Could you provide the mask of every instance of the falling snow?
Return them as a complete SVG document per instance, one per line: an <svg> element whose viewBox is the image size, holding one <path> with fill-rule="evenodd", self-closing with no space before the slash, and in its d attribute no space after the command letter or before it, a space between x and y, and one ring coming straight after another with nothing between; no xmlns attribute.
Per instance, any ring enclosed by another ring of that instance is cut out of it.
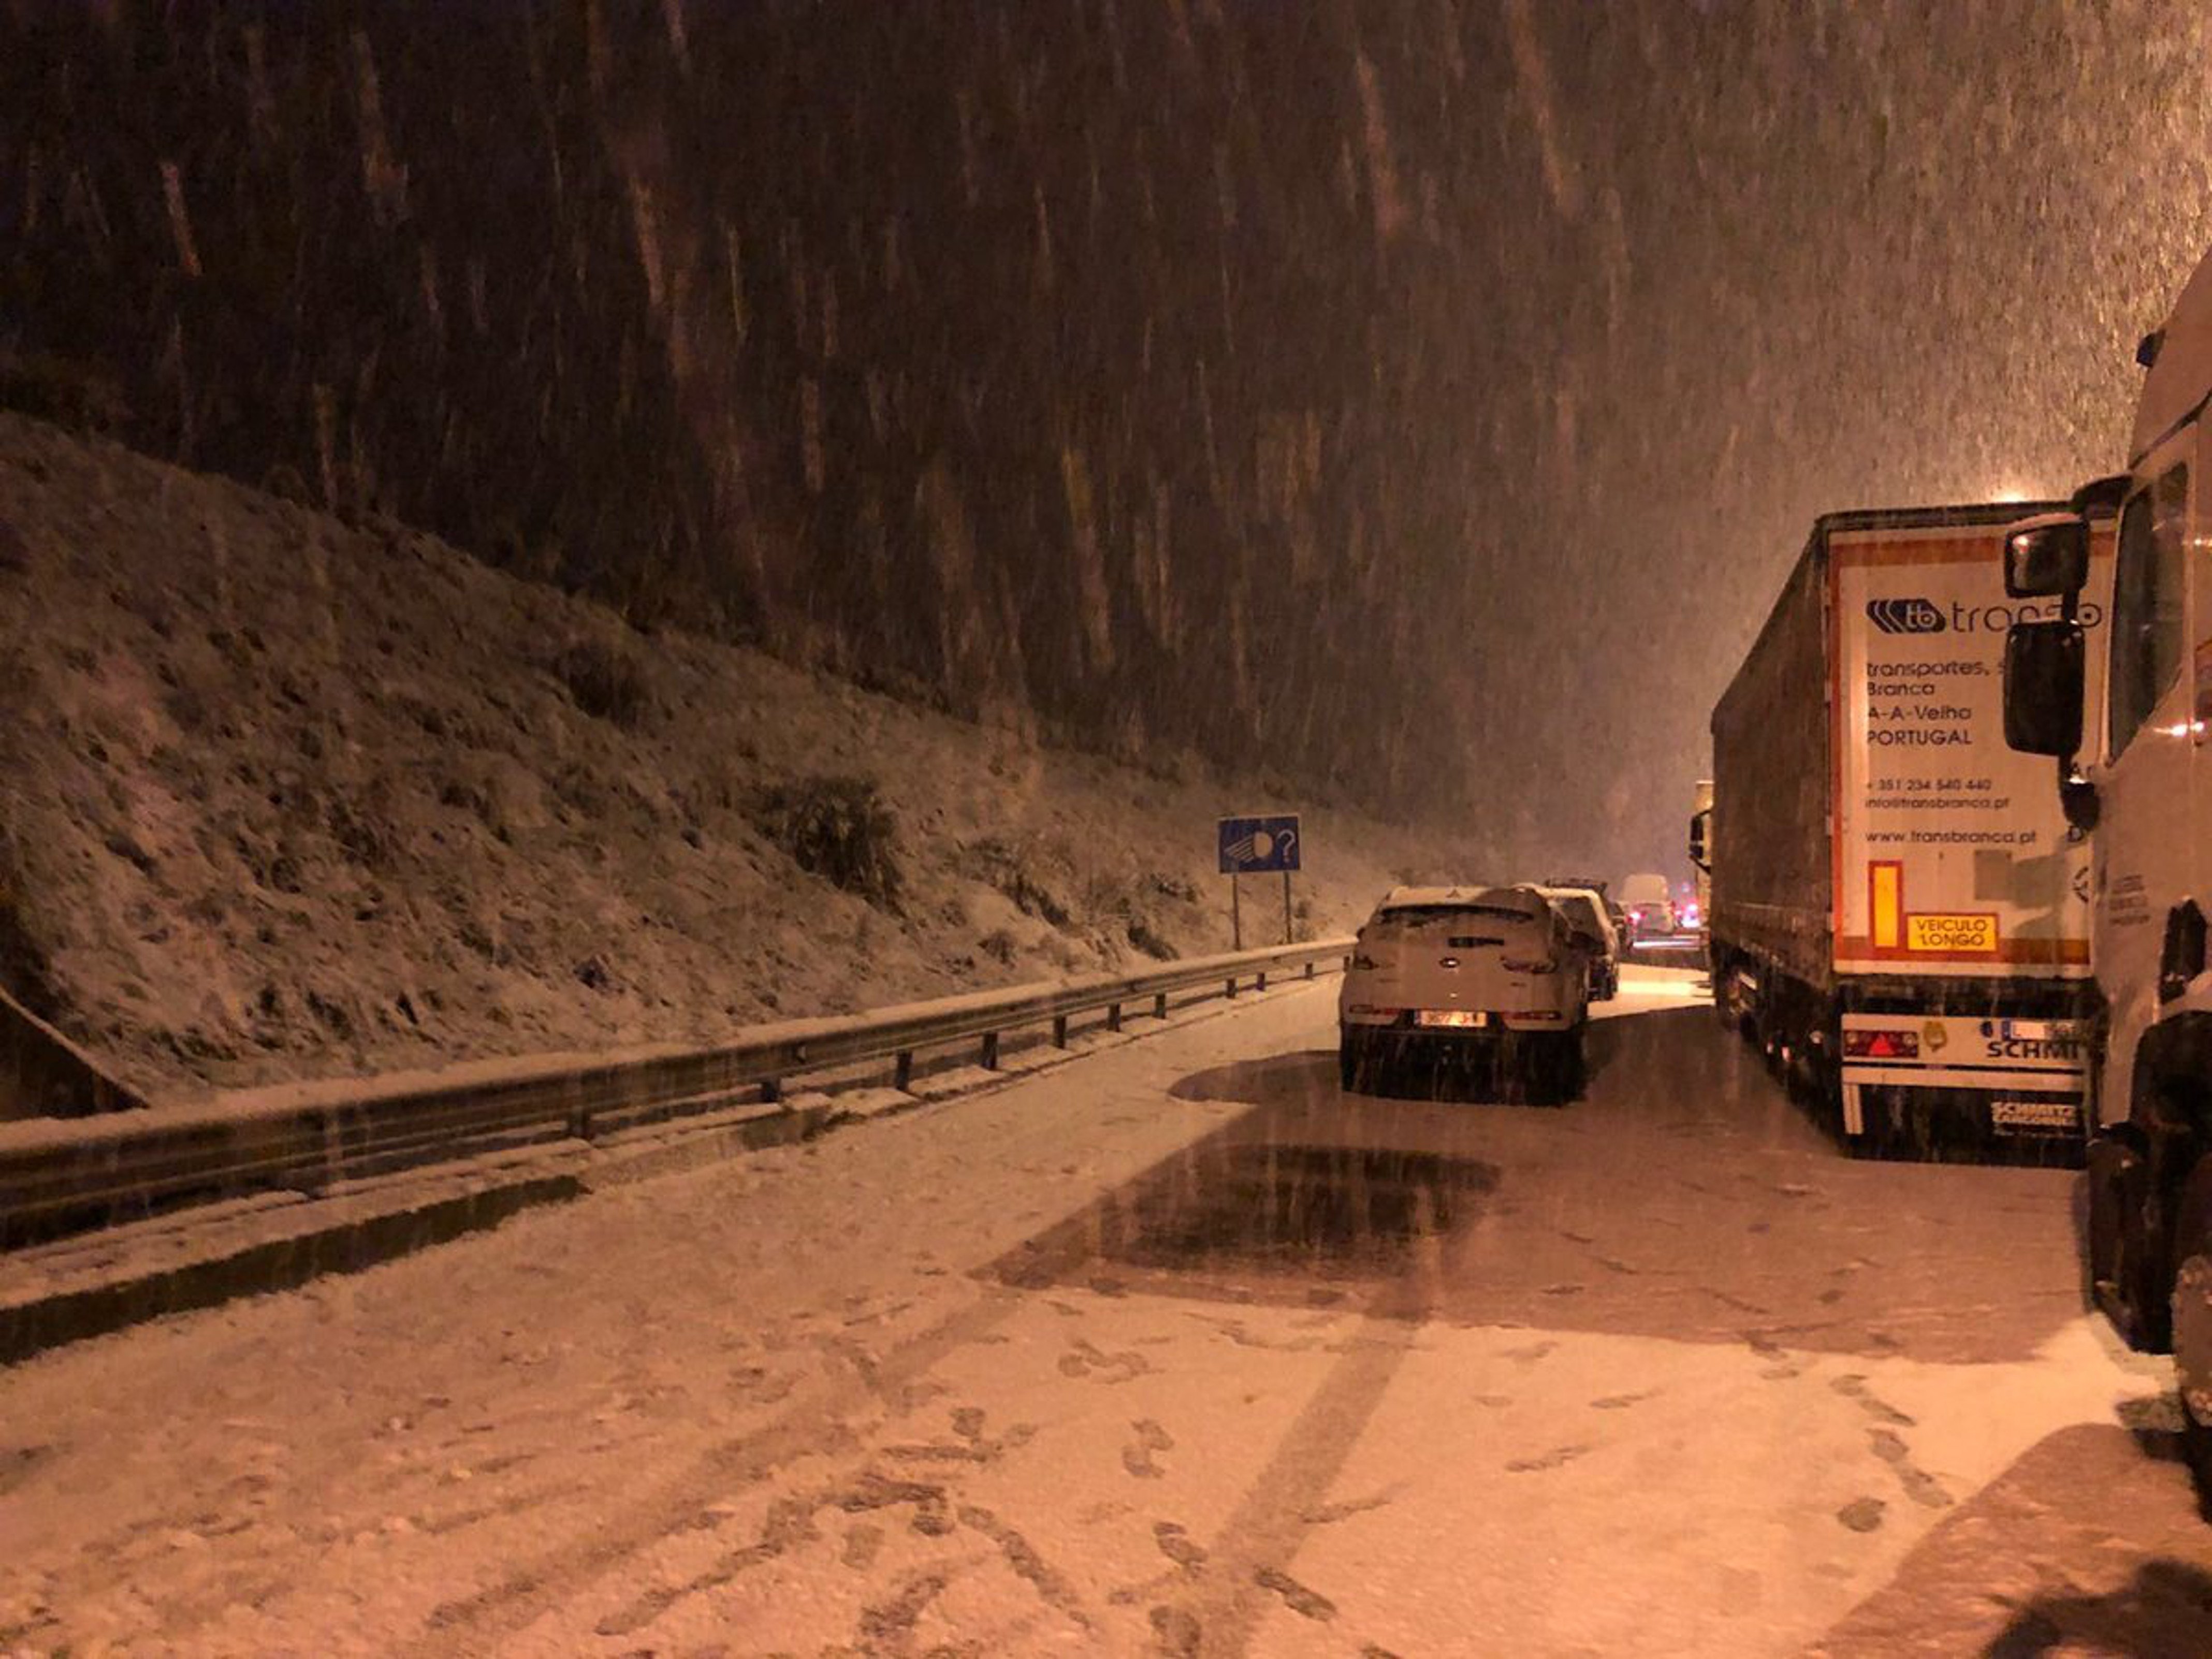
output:
<svg viewBox="0 0 2212 1659"><path fill-rule="evenodd" d="M2212 22L2187 5L1805 8L1778 0L1722 4L1262 6L690 7L641 3L588 8L366 9L352 23L248 7L15 9L0 33L0 221L17 246L0 360L114 385L118 422L135 443L255 482L289 466L343 512L381 508L646 617L681 615L807 662L933 686L957 709L1017 696L1046 727L1129 748L1186 745L1471 821L1509 848L1571 817L1595 858L1625 866L1670 846L1710 702L1814 512L1847 505L2066 487L2107 466L2134 387L2128 351L2192 258L2212 190ZM1591 731L1607 732L1615 768L1560 767ZM949 519L973 554L945 580Z"/></svg>

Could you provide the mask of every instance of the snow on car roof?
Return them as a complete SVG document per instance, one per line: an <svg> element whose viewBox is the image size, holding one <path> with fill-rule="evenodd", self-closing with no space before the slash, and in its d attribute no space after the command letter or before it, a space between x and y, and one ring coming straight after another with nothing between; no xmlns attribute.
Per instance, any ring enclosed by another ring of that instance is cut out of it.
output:
<svg viewBox="0 0 2212 1659"><path fill-rule="evenodd" d="M1604 908L1604 896L1593 888L1575 886L1545 885L1534 890L1551 898L1571 897L1589 900Z"/></svg>
<svg viewBox="0 0 2212 1659"><path fill-rule="evenodd" d="M1467 885L1395 888L1389 892L1378 907L1378 912L1422 908L1480 907L1510 910L1534 916L1547 902L1543 894L1533 886L1472 884Z"/></svg>

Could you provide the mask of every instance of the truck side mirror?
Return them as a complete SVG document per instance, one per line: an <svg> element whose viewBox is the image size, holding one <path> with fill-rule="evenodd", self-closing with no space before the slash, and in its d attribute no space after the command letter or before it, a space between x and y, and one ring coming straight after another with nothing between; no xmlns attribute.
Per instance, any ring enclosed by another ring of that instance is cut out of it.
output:
<svg viewBox="0 0 2212 1659"><path fill-rule="evenodd" d="M2089 562L2088 526L2085 520L2075 514L2057 513L2022 520L2008 531L2004 544L2004 585L2008 596L2014 599L2058 598L2076 593L2087 584Z"/></svg>
<svg viewBox="0 0 2212 1659"><path fill-rule="evenodd" d="M1694 866L1710 873L1707 843L1709 812L1700 811L1690 817L1688 835L1688 857Z"/></svg>
<svg viewBox="0 0 2212 1659"><path fill-rule="evenodd" d="M2084 631L2079 623L2062 619L2016 623L2008 629L2003 662L2004 728L2007 745L2018 751L2069 760L2080 750L2083 717L2085 665Z"/></svg>

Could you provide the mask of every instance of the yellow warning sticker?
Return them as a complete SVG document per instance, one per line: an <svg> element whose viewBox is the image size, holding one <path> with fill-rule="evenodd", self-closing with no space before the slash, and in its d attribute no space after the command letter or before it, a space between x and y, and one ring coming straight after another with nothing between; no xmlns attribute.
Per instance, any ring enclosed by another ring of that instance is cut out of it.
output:
<svg viewBox="0 0 2212 1659"><path fill-rule="evenodd" d="M1915 952L1995 952L1998 947L1997 919L1995 915L1914 915L1907 917L1907 949Z"/></svg>

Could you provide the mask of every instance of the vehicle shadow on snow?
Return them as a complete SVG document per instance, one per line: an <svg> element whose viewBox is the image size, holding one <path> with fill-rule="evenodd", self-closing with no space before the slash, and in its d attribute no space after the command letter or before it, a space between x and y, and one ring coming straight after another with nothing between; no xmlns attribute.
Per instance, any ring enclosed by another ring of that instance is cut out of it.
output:
<svg viewBox="0 0 2212 1659"><path fill-rule="evenodd" d="M1990 1659L2081 1652L2190 1659L2212 1651L2212 1546L2172 1431L2112 1424L2078 1424L2053 1432L2027 1449L1993 1481L1960 1501L1905 1556L1887 1583L1859 1604L1809 1650L1822 1656L1896 1651L1979 1653Z"/></svg>

